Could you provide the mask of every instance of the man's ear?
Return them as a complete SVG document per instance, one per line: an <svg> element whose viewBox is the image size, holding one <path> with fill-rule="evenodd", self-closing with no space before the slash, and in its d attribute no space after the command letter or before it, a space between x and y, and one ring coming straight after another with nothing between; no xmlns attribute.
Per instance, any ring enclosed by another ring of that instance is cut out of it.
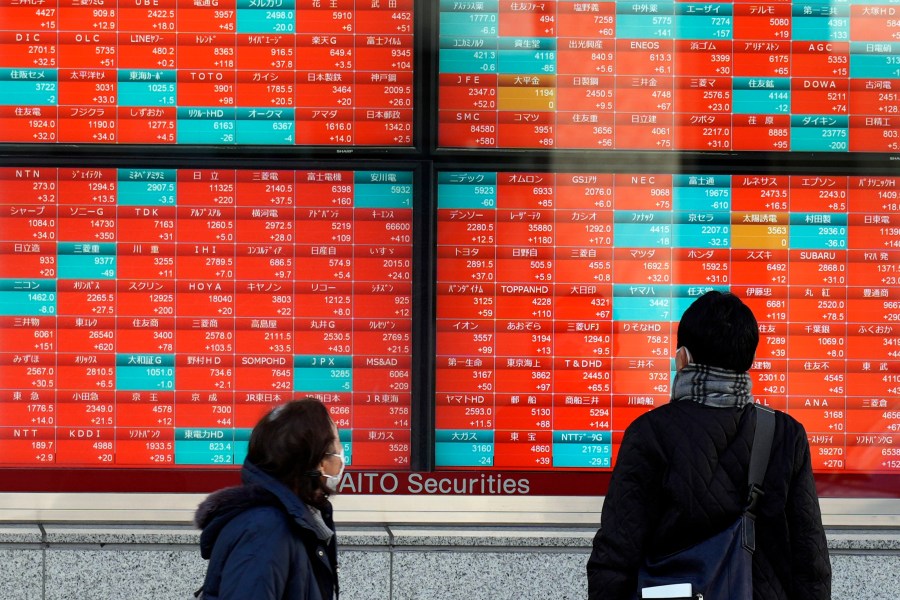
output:
<svg viewBox="0 0 900 600"><path fill-rule="evenodd" d="M689 351L686 346L681 346L676 350L675 359L675 365L676 371L679 371L692 362L692 358Z"/></svg>

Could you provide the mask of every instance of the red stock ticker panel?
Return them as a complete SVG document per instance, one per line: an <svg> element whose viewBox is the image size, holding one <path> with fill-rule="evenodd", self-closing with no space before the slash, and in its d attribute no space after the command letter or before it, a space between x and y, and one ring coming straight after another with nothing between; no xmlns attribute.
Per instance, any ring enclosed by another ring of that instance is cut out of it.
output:
<svg viewBox="0 0 900 600"><path fill-rule="evenodd" d="M244 460L250 429L266 411L291 398L314 396L326 401L353 467L406 470L410 460L412 280L412 173L400 171L289 171L39 167L0 169L0 460L5 467L164 468L233 465Z"/></svg>
<svg viewBox="0 0 900 600"><path fill-rule="evenodd" d="M225 0L186 2L179 0L132 0L125 4L109 0L24 3L7 0L0 2L0 142L36 143L357 146L412 147L413 49L413 1L293 0L252 3Z"/></svg>
<svg viewBox="0 0 900 600"><path fill-rule="evenodd" d="M624 430L639 415L670 400L676 327L683 311L706 289L730 290L745 300L759 320L760 342L751 374L755 399L798 418L808 431L814 468L820 473L896 473L900 466L900 296L900 231L896 214L899 180L895 177L735 174L629 174L467 171L438 173L437 285L436 454L438 467L509 470L608 469L613 465Z"/></svg>
<svg viewBox="0 0 900 600"><path fill-rule="evenodd" d="M475 148L815 152L895 152L900 150L896 119L900 105L896 15L881 2L800 3L787 1L702 3L662 1L520 2L500 1L441 4L438 97L438 146L449 148Z"/></svg>

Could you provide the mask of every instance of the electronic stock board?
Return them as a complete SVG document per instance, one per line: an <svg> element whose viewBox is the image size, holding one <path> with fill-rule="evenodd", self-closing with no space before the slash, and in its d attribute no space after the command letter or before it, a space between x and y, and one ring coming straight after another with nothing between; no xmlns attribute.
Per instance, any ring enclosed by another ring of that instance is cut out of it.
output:
<svg viewBox="0 0 900 600"><path fill-rule="evenodd" d="M675 329L685 307L706 289L732 290L750 304L760 323L761 342L752 374L756 400L795 415L807 429L819 478L888 477L900 468L900 240L898 178L890 168L900 149L900 5L894 2L609 2L458 0L419 4L409 0L3 0L0 9L0 226L0 439L4 466L34 473L90 473L85 486L102 491L111 485L102 472L155 473L154 490L179 491L169 472L234 474L256 418L284 399L312 395L327 401L352 464L345 492L380 491L353 478L359 471L390 473L423 490L421 473L444 473L465 493L552 493L554 476L597 474L600 494L627 424L670 397ZM537 473L529 486L503 473Z"/></svg>

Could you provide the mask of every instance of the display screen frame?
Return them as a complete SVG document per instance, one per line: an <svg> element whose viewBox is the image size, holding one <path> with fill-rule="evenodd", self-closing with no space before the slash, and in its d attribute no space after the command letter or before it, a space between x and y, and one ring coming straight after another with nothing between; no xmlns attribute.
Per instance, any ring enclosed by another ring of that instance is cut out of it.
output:
<svg viewBox="0 0 900 600"><path fill-rule="evenodd" d="M421 350L428 346L424 338L429 333L417 315L430 312L431 293L427 288L431 266L431 254L426 245L431 237L431 214L425 182L425 167L421 161L348 159L343 161L325 160L296 160L280 157L233 157L225 162L200 155L190 163L190 169L330 171L386 170L412 173L413 180L411 293L412 311L410 386L412 399L420 396L430 385L429 353ZM0 494L8 492L120 492L124 491L164 493L209 491L239 482L239 465L201 467L184 465L167 468L153 467L148 468L111 466L107 468L53 466L44 468L9 466L0 467L0 472L7 475L0 484ZM185 169L184 164L171 157L160 161L143 160L138 163L125 156L114 159L71 153L62 161L39 160L26 155L6 154L0 145L0 168L17 168L126 168ZM410 470L425 470L430 463L428 448L430 410L413 400L410 410Z"/></svg>
<svg viewBox="0 0 900 600"><path fill-rule="evenodd" d="M441 478L480 479L485 471L435 471L434 418L436 219L436 173L442 171L584 171L625 172L704 172L761 171L787 175L817 169L840 175L867 174L895 175L900 164L900 154L869 153L632 151L559 149L553 150L446 148L437 145L438 11L434 2L415 0L413 144L409 147L379 147L146 145L0 144L0 166L73 167L178 167L252 169L374 169L410 170L414 171L413 353L412 470L393 473L403 483L391 492L374 485L341 491L350 504L371 502L394 522L427 522L447 513L433 511L449 498L441 490ZM60 500L65 507L75 496L87 494L98 498L148 493L169 499L178 507L188 498L239 482L238 468L206 469L176 468L163 470L59 468L42 469L0 468L0 506L37 497ZM512 479L529 478L528 494L471 493L471 485L460 508L460 520L473 519L499 496L528 503L528 498L579 499L605 496L611 472L606 470L553 472L505 471L499 473ZM900 474L819 473L815 476L819 493L824 499L851 500L882 499L890 501L882 511L894 523L900 522ZM421 494L405 486L411 474L436 482L434 494ZM391 512L392 499L402 497L416 502L412 515ZM837 513L849 524L859 503L837 504ZM372 483L392 472L355 472ZM152 519L136 507L124 511L136 520ZM378 514L360 517L361 521L377 522Z"/></svg>
<svg viewBox="0 0 900 600"><path fill-rule="evenodd" d="M601 169L595 161L601 157L581 155L577 160L565 160L556 155L534 157L506 156L501 159L484 157L477 163L442 156L434 172L466 172L575 173L630 174L651 173L669 175L691 174L732 175L746 173L785 176L808 175L815 169L825 169L829 176L884 176L897 177L897 170L882 163L875 167L866 163L849 165L834 161L824 162L806 157L802 160L771 164L768 157L756 155L735 163L732 157L720 156L703 156L677 157L661 154L643 154L634 162L637 157L612 153L613 162L603 161ZM820 496L836 498L900 498L900 472L826 472L816 471L815 477ZM590 495L600 491L600 495L606 494L611 469L594 470L573 468L533 471L504 468L489 468L482 472L501 474L505 476L526 475L537 484L538 493L553 495ZM469 467L434 467L438 475L464 477L480 472ZM578 484L567 492L551 490L556 486L563 490L569 487L574 475L578 475ZM437 198L438 175L433 178L433 198ZM435 298L433 302L437 304L437 283L438 269L435 265ZM672 168L673 159L682 159L677 168ZM431 320L431 326L435 327L437 312ZM433 392L431 406L435 407L436 399ZM437 233L432 248L437 250Z"/></svg>
<svg viewBox="0 0 900 600"><path fill-rule="evenodd" d="M491 160L518 157L522 160L552 163L555 157L565 163L579 163L586 154L594 156L596 160L640 164L644 159L657 160L659 156L678 155L684 163L703 162L715 157L740 162L746 160L774 165L801 165L808 162L812 166L821 166L821 162L837 161L843 164L861 164L886 167L900 160L900 152L845 151L837 152L797 150L777 151L751 150L710 150L706 151L678 149L661 150L613 148L609 149L556 148L546 149L505 146L485 148L441 145L439 141L440 114L440 83L440 49L438 40L440 36L440 9L434 5L427 11L420 10L417 14L427 19L433 32L428 38L432 54L428 70L430 74L430 90L432 101L430 105L428 149L431 156L448 160L480 160L479 156L483 155ZM793 2L789 1L787 6L793 6Z"/></svg>
<svg viewBox="0 0 900 600"><path fill-rule="evenodd" d="M413 5L412 114L412 139L410 145L353 145L349 146L305 144L282 145L262 144L196 144L182 143L160 144L122 143L80 143L58 142L40 143L0 142L0 159L7 154L17 157L33 156L37 160L51 160L56 167L76 153L102 161L125 159L170 161L173 157L193 160L198 157L202 160L223 161L251 159L290 159L294 160L339 159L391 159L401 160L423 157L428 151L428 120L422 116L428 114L430 70L429 51L430 3L424 0L412 0Z"/></svg>

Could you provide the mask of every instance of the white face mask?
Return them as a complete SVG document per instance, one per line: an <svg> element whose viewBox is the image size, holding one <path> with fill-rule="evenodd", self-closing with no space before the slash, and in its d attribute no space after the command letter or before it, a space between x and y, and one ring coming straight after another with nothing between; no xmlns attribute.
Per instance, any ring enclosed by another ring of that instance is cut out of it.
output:
<svg viewBox="0 0 900 600"><path fill-rule="evenodd" d="M341 482L346 463L343 445L341 445L341 449L339 453L327 453L326 456L334 456L340 459L341 465L337 474L331 475L323 473L326 479L325 485L327 489L336 493Z"/></svg>

